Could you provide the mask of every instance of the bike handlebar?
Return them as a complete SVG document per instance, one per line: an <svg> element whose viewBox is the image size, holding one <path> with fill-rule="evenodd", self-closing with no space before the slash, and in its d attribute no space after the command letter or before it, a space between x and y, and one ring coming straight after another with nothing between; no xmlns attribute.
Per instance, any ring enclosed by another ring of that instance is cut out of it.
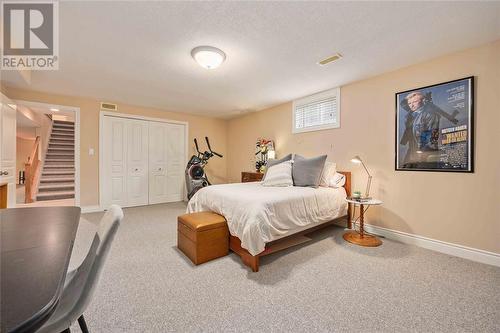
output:
<svg viewBox="0 0 500 333"><path fill-rule="evenodd" d="M215 152L211 149L210 143L208 138L206 135L205 139L209 150L212 154L217 156L221 158L224 156L220 154L219 153Z"/></svg>
<svg viewBox="0 0 500 333"><path fill-rule="evenodd" d="M212 155L213 154L221 158L224 156L216 152L212 151Z"/></svg>
<svg viewBox="0 0 500 333"><path fill-rule="evenodd" d="M194 141L196 148L196 149L198 153L199 154L200 154L199 147L197 141L196 137L195 139L194 137Z"/></svg>

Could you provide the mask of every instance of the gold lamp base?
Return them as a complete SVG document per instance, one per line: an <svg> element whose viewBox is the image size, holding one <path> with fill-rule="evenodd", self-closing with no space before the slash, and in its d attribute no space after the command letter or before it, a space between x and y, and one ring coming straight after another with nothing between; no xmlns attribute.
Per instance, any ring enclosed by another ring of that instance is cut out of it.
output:
<svg viewBox="0 0 500 333"><path fill-rule="evenodd" d="M378 237L364 234L362 235L359 233L355 231L348 231L350 232L346 232L343 236L344 240L357 245L368 247L375 247L379 246L383 243L382 242Z"/></svg>

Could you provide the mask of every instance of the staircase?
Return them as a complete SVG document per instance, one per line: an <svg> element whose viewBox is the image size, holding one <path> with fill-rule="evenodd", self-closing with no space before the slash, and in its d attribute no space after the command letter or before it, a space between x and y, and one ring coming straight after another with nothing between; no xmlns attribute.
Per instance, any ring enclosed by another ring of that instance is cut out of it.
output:
<svg viewBox="0 0 500 333"><path fill-rule="evenodd" d="M62 121L54 120L53 124L43 168L38 189L37 201L65 199L74 198L75 194L75 175L74 126L74 122Z"/></svg>

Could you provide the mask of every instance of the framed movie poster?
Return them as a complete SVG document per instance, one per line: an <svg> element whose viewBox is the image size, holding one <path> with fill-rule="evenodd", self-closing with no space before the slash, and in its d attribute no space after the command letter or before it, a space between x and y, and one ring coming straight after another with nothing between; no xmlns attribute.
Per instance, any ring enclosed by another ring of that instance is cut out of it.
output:
<svg viewBox="0 0 500 333"><path fill-rule="evenodd" d="M396 93L396 171L437 171L460 172L473 172L473 133L474 77L470 77L402 92Z"/></svg>

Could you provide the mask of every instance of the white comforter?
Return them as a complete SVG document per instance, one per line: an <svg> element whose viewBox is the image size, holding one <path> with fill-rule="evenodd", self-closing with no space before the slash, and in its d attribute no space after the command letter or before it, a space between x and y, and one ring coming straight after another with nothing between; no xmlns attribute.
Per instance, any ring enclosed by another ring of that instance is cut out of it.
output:
<svg viewBox="0 0 500 333"><path fill-rule="evenodd" d="M263 187L260 182L251 182L208 186L198 191L189 201L187 209L188 213L204 211L212 211L224 216L228 223L230 233L241 240L243 248L247 249L252 255L256 255L265 249L265 244L309 225L326 222L347 214L346 192L344 188L330 188L322 187L318 188L298 187Z"/></svg>

